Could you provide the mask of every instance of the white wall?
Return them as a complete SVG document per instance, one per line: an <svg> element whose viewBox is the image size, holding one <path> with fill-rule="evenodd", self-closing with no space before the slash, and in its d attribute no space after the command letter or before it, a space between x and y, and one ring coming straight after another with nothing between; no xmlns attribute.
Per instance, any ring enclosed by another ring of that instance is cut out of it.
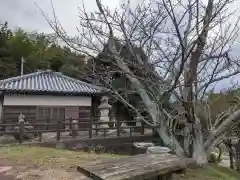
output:
<svg viewBox="0 0 240 180"><path fill-rule="evenodd" d="M3 105L16 106L91 106L91 97L79 96L59 96L41 95L4 95L4 101Z"/></svg>

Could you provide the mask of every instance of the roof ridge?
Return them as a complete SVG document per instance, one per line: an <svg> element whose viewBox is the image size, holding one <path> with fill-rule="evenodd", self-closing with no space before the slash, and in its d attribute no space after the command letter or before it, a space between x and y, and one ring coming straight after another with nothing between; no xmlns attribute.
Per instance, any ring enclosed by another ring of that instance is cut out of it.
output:
<svg viewBox="0 0 240 180"><path fill-rule="evenodd" d="M57 75L65 78L74 82L83 84L84 85L94 88L101 90L103 90L103 88L102 87L93 85L89 83L87 83L83 81L76 79L73 78L65 75L60 72L52 72L54 71L50 72L53 73Z"/></svg>
<svg viewBox="0 0 240 180"><path fill-rule="evenodd" d="M9 83L20 80L21 79L25 79L31 77L36 76L45 72L44 70L43 72L41 71L39 72L35 72L23 75L11 77L6 79L0 80L0 84L3 83L7 82L8 83Z"/></svg>
<svg viewBox="0 0 240 180"><path fill-rule="evenodd" d="M65 92L75 92L79 93L83 92L88 93L97 93L102 91L105 89L102 87L93 85L77 79L72 78L63 74L59 72L52 71L46 70L47 71L43 71L31 73L20 76L13 77L2 80L0 80L0 90L16 90L31 91L29 90L38 91L42 91ZM52 87L56 85L51 84L56 82L57 80L57 87ZM25 82L28 79L32 81L28 82L30 81ZM41 88L37 90L36 87L40 87ZM42 77L39 80L38 77ZM42 85L45 84L45 86ZM47 76L46 78L44 77Z"/></svg>

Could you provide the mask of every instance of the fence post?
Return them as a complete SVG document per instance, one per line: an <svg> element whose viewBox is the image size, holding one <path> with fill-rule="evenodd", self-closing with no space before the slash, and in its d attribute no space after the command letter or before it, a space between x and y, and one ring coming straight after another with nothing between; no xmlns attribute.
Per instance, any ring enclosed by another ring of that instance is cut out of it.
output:
<svg viewBox="0 0 240 180"><path fill-rule="evenodd" d="M155 132L156 130L153 126L152 131L152 135L155 135Z"/></svg>
<svg viewBox="0 0 240 180"><path fill-rule="evenodd" d="M142 119L141 124L141 135L144 135L144 121Z"/></svg>
<svg viewBox="0 0 240 180"><path fill-rule="evenodd" d="M73 120L71 125L72 129L72 137L75 138L77 137L78 124L77 120Z"/></svg>
<svg viewBox="0 0 240 180"><path fill-rule="evenodd" d="M56 140L59 141L60 141L61 129L61 122L59 119L57 122L57 133Z"/></svg>
<svg viewBox="0 0 240 180"><path fill-rule="evenodd" d="M96 123L93 123L96 130L95 131L95 135L98 136L98 127L99 127L97 123L99 122L94 122Z"/></svg>
<svg viewBox="0 0 240 180"><path fill-rule="evenodd" d="M69 126L71 126L70 123L71 121L72 123L72 117L65 119L65 131L67 131L71 129L71 127Z"/></svg>
<svg viewBox="0 0 240 180"><path fill-rule="evenodd" d="M24 120L25 116L22 114L20 114L19 117L19 143L23 143L24 131Z"/></svg>
<svg viewBox="0 0 240 180"><path fill-rule="evenodd" d="M90 123L89 134L89 138L92 138L92 130L93 122L93 118L91 116Z"/></svg>
<svg viewBox="0 0 240 180"><path fill-rule="evenodd" d="M118 118L117 120L117 124L116 122L117 128L117 135L119 138L120 134L120 122Z"/></svg>
<svg viewBox="0 0 240 180"><path fill-rule="evenodd" d="M104 136L105 138L106 136L106 131L108 130L104 129L103 128Z"/></svg>
<svg viewBox="0 0 240 180"><path fill-rule="evenodd" d="M38 134L39 138L39 142L42 142L42 132L39 132Z"/></svg>

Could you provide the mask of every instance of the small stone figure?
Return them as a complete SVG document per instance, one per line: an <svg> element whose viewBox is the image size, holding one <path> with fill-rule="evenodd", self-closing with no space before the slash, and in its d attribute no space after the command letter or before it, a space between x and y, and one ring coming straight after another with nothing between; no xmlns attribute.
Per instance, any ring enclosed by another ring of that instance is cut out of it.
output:
<svg viewBox="0 0 240 180"><path fill-rule="evenodd" d="M33 131L34 129L34 127L27 121L25 121L25 115L23 115L22 112L19 116L19 124L22 120L24 123L24 131L23 140L27 140L32 139L37 137L39 135L35 132L27 132L29 131ZM13 131L16 131L13 133L13 137L16 139L14 140L19 140L19 128L20 130L19 126L14 126L13 129Z"/></svg>

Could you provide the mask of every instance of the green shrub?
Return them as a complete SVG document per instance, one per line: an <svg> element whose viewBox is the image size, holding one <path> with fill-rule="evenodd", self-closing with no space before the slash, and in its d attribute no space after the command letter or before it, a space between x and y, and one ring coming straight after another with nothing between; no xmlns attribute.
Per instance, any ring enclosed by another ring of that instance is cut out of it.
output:
<svg viewBox="0 0 240 180"><path fill-rule="evenodd" d="M219 162L218 155L215 153L213 152L209 154L208 158L208 162L214 164L218 164Z"/></svg>

